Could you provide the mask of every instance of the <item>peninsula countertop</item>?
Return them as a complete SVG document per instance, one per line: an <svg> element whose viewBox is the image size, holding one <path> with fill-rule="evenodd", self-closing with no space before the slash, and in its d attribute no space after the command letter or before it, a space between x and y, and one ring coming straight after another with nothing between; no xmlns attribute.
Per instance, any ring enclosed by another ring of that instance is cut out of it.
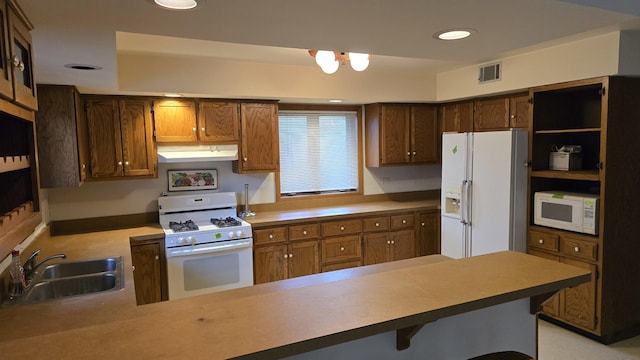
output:
<svg viewBox="0 0 640 360"><path fill-rule="evenodd" d="M97 298L93 303L79 303L81 311L92 305L95 318L84 319L84 325L69 328L55 322L50 317L44 325L48 332L0 341L0 354L9 358L60 358L73 359L121 357L143 359L170 358L192 358L223 359L239 357L278 358L367 336L422 324L442 318L518 299L549 294L566 287L575 286L590 279L590 271L515 252L502 252L457 260L435 255L302 277L233 290L137 307L127 306L115 307ZM4 335L11 330L12 322L19 322L32 315L27 307L8 318L3 316L2 331ZM52 302L37 310L63 314L71 310L73 303L61 308Z"/></svg>

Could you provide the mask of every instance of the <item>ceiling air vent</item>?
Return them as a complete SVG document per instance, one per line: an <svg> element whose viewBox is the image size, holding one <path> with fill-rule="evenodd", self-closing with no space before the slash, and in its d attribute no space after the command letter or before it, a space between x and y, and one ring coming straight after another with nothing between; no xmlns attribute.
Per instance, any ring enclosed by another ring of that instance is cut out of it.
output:
<svg viewBox="0 0 640 360"><path fill-rule="evenodd" d="M492 81L497 81L501 79L501 63L495 63L480 67L479 76L479 83L491 82Z"/></svg>

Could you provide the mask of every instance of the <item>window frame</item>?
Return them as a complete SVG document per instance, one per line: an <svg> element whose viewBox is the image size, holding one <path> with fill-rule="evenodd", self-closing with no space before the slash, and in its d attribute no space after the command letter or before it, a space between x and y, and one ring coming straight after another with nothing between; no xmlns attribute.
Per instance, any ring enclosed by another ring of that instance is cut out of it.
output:
<svg viewBox="0 0 640 360"><path fill-rule="evenodd" d="M362 105L333 105L311 104L278 104L278 110L309 111L349 111L356 112L357 140L357 147L358 151L357 158L358 167L357 172L358 180L357 191L345 193L306 194L291 196L281 196L281 182L280 178L281 174L279 168L275 175L276 191L276 202L281 202L307 200L338 198L347 198L363 195L363 140L362 113L363 115Z"/></svg>

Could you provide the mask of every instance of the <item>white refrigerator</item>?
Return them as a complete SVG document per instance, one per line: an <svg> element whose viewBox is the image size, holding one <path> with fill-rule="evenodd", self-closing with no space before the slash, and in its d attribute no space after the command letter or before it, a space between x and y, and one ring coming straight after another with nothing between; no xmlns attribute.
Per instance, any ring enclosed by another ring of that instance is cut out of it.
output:
<svg viewBox="0 0 640 360"><path fill-rule="evenodd" d="M442 141L441 231L441 254L453 258L460 258L507 250L526 251L527 177L527 166L528 138L526 130L513 130L507 131L464 133L444 133Z"/></svg>

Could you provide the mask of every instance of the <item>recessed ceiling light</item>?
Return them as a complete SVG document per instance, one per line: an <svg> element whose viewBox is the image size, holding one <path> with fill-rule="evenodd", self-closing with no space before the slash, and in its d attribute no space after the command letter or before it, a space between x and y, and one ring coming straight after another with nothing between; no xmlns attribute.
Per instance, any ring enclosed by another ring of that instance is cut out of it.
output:
<svg viewBox="0 0 640 360"><path fill-rule="evenodd" d="M164 96L167 97L180 97L183 95L176 93L165 93Z"/></svg>
<svg viewBox="0 0 640 360"><path fill-rule="evenodd" d="M162 7L174 10L187 10L195 8L199 4L194 0L153 0L156 4Z"/></svg>
<svg viewBox="0 0 640 360"><path fill-rule="evenodd" d="M442 40L456 40L463 39L469 36L477 31L473 29L451 29L443 31L434 34L434 38Z"/></svg>
<svg viewBox="0 0 640 360"><path fill-rule="evenodd" d="M65 64L64 67L77 70L100 70L103 68L102 67L94 65L84 64Z"/></svg>
<svg viewBox="0 0 640 360"><path fill-rule="evenodd" d="M329 99L329 102L332 103L341 103L344 101L341 99Z"/></svg>

